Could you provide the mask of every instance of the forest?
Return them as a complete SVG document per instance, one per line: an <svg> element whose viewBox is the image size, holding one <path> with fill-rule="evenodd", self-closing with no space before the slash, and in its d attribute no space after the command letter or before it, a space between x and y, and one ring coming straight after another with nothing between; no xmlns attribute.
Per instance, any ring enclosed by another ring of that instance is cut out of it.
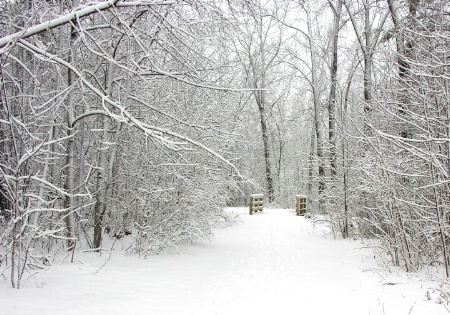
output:
<svg viewBox="0 0 450 315"><path fill-rule="evenodd" d="M293 208L296 194L308 195L308 212L312 221L318 215L330 224L335 238L369 238L378 240L376 253L391 264L413 273L427 266L441 267L449 278L450 266L450 5L448 0L119 0L97 1L73 0L0 0L0 276L19 289L23 275L48 268L62 256L75 257L77 251L102 251L105 235L118 239L131 235L134 241L125 253L142 257L211 238L214 227L234 222L223 210L226 206L245 206L251 193L264 193L265 201L278 208Z"/></svg>

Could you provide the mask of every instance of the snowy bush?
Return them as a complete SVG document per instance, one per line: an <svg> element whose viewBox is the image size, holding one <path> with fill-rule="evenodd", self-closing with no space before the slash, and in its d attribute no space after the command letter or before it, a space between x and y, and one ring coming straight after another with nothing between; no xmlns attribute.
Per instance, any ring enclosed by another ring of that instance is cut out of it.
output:
<svg viewBox="0 0 450 315"><path fill-rule="evenodd" d="M227 198L225 181L221 180L222 176L218 172L215 178L207 168L196 167L190 172L183 171L184 181L171 187L161 188L147 194L139 194L133 208L120 216L124 219L110 221L117 227L111 231L117 231L118 224L125 231L131 231L135 242L126 252L146 255L150 253L157 253L166 248L178 249L183 246L205 240L211 240L213 235L211 229L219 225L228 224L231 220L223 211ZM165 182L173 182L172 176L166 174L162 175Z"/></svg>

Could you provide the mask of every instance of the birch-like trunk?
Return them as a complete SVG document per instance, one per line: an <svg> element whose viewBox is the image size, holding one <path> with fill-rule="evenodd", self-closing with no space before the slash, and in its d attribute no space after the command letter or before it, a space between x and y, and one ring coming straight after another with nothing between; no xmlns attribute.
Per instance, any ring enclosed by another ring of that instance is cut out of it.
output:
<svg viewBox="0 0 450 315"><path fill-rule="evenodd" d="M96 201L94 207L94 228L93 247L99 250L102 244L105 218L107 207L107 199L112 184L113 176L113 171L115 167L117 150L117 145L120 128L120 122L114 134L114 143L110 152L108 147L100 150L99 157L99 164L100 168L97 175L97 191ZM108 62L105 91L108 98L112 98L112 94L114 74L114 63L116 47L119 45L121 39L117 40L115 38L115 31L113 31L111 37L110 59ZM106 116L101 118L103 129L101 146L105 146L106 143L110 143L110 139L109 132L112 127L110 123L110 118ZM127 93L130 86L130 78L127 82ZM113 23L117 24L117 19Z"/></svg>
<svg viewBox="0 0 450 315"><path fill-rule="evenodd" d="M50 152L53 152L53 146L54 145L50 144L47 146L47 150L42 178L43 177L46 181L48 176L53 177L53 162L50 166ZM63 29L64 28L60 27L58 35L59 39L58 44L58 51L62 51L63 43ZM34 214L33 221L33 226L38 229L40 214L42 213L39 211ZM55 134L55 126L51 126L48 135L48 140L50 143L53 139ZM61 84L61 77L56 75L56 80L55 87L58 92ZM44 197L45 188L42 184L39 190L39 197L42 201ZM64 7L64 3L62 0L60 3L60 14L64 13L63 12Z"/></svg>
<svg viewBox="0 0 450 315"><path fill-rule="evenodd" d="M67 250L74 249L75 244L74 221L72 210L73 210L73 198L74 176L74 141L73 137L74 133L72 122L74 118L74 107L72 94L69 93L66 100L66 108L67 134L69 137L66 146L65 171L66 172L65 177L64 188L67 194L64 200L64 208L67 209L67 213L64 217L64 221L66 226ZM73 19L70 34L70 42L68 59L68 63L71 64L74 62L75 49L75 43L78 36L75 26L77 21ZM74 83L74 75L70 68L68 69L67 80L67 86L71 87ZM76 7L79 1L75 0L72 3L72 7Z"/></svg>
<svg viewBox="0 0 450 315"><path fill-rule="evenodd" d="M109 138L108 133L110 128L110 118L106 116L98 118L101 120L101 124L103 131L100 145L102 148L99 153L99 169L97 175L97 190L96 201L94 207L94 228L93 247L98 250L101 246L103 237L104 219L106 211L106 200L108 193L109 186L107 153L109 153L109 148L103 146L107 143L109 143ZM110 60L108 64L106 93L110 98L111 92L113 80L113 64Z"/></svg>

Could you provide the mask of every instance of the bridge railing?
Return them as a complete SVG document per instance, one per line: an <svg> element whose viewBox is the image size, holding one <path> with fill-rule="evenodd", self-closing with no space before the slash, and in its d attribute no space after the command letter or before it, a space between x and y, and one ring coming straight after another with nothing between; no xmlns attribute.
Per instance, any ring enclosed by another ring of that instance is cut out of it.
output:
<svg viewBox="0 0 450 315"><path fill-rule="evenodd" d="M299 216L304 216L307 210L307 196L303 195L296 195L296 215Z"/></svg>
<svg viewBox="0 0 450 315"><path fill-rule="evenodd" d="M249 208L249 214L252 215L253 215L254 212L263 211L264 195L262 194L252 194L250 195Z"/></svg>

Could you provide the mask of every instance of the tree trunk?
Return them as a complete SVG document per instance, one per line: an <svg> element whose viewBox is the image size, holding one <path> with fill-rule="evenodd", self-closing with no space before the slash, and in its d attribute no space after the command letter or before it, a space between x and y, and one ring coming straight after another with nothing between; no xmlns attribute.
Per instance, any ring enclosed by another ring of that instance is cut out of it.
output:
<svg viewBox="0 0 450 315"><path fill-rule="evenodd" d="M317 76L316 56L314 39L312 29L312 25L310 8L308 3L307 8L306 6L307 20L308 36L309 40L311 61L311 71L313 95L314 119L315 130L317 142L317 154L319 165L318 170L319 182L318 180L319 203L319 212L323 211L325 188L324 142L324 138L321 125L320 116L320 103L319 86Z"/></svg>
<svg viewBox="0 0 450 315"><path fill-rule="evenodd" d="M106 148L102 149L99 154L99 164L100 168L97 177L97 191L96 202L94 206L94 228L93 247L99 250L102 244L104 223L107 206L107 199L112 180L112 176L115 160L115 156L117 152L117 143L115 143L111 152ZM114 69L114 64L112 60L115 58L115 50L121 39L115 40L115 31L113 31L111 35L110 62L109 60L106 76L106 84L105 89L106 95L110 98L112 98L113 79ZM109 131L110 127L110 118L106 116L102 118L102 126L103 130L102 137L102 143L99 145L103 145L110 142ZM116 134L114 138L117 141L118 134L120 131L120 125L116 130ZM114 19L113 23L117 25L117 20ZM109 153L109 162L107 156L108 151Z"/></svg>
<svg viewBox="0 0 450 315"><path fill-rule="evenodd" d="M333 37L332 42L332 50L331 54L332 58L331 63L331 84L329 98L328 102L329 124L329 132L330 158L331 180L333 184L336 179L337 170L336 169L337 165L336 146L336 102L337 104L336 95L337 80L338 60L338 43L339 27L340 19L342 8L342 2L339 0L337 2L337 6L333 7L334 15Z"/></svg>
<svg viewBox="0 0 450 315"><path fill-rule="evenodd" d="M94 230L93 245L94 249L98 249L101 247L103 235L104 219L106 211L106 199L108 194L109 184L108 171L107 148L103 148L99 153L99 169L97 175L97 190L96 201L94 207ZM109 140L108 134L110 127L109 122L110 118L106 116L100 118L103 131L100 146L104 146ZM112 81L112 62L109 61L107 73L107 95L110 96Z"/></svg>
<svg viewBox="0 0 450 315"><path fill-rule="evenodd" d="M372 54L373 56L372 42L370 14L370 5L369 0L364 0L364 13L365 17L364 22L365 44L365 49L363 50L364 58L364 71L363 75L364 85L364 96L365 104L364 111L367 115L371 111L372 91Z"/></svg>
<svg viewBox="0 0 450 315"><path fill-rule="evenodd" d="M50 165L50 152L54 152L53 147L55 146L52 144L47 145L47 150L43 174L43 178L47 180L48 174L52 179L53 175L54 168L53 165L55 164ZM59 38L58 47L58 51L62 51L63 39L63 29L64 28L60 27L58 36ZM39 220L41 212L40 211L35 213L33 220L33 226L37 229L39 224ZM48 141L53 140L55 133L55 126L51 126L48 135ZM56 76L56 82L55 87L58 92L61 85L61 81L60 76ZM41 185L39 192L39 196L42 201L44 194L44 185ZM64 13L63 12L63 1L61 1L60 6L60 14Z"/></svg>
<svg viewBox="0 0 450 315"><path fill-rule="evenodd" d="M67 106L67 114L66 118L67 124L67 135L70 137L67 141L66 148L65 171L65 177L64 188L67 194L64 200L64 208L67 209L67 213L64 217L64 221L66 226L67 248L68 250L73 249L75 244L74 239L74 221L72 212L73 208L73 198L74 172L74 141L73 137L74 133L72 122L74 118L74 109L72 93L69 93L66 100ZM68 59L68 63L71 64L74 62L75 46L75 42L78 37L77 31L74 25L78 22L74 19L72 22L70 37L70 45ZM67 85L70 86L74 83L73 72L68 68L67 81ZM73 0L72 7L77 7L77 0Z"/></svg>
<svg viewBox="0 0 450 315"><path fill-rule="evenodd" d="M315 122L313 121L311 125L310 146L309 156L308 173L308 195L311 196L313 189L313 183L314 163L316 133Z"/></svg>
<svg viewBox="0 0 450 315"><path fill-rule="evenodd" d="M350 8L350 2L347 0L341 0L346 7L360 46L361 50L363 54L364 62L363 78L364 82L364 98L365 102L364 109L365 114L369 114L371 112L372 90L372 72L373 56L376 45L377 45L380 34L386 19L389 12L385 12L381 17L377 27L373 27L370 18L370 12L371 4L369 0L363 0L364 12L364 29L362 30L358 23L355 15Z"/></svg>
<svg viewBox="0 0 450 315"><path fill-rule="evenodd" d="M397 99L400 108L397 111L400 117L404 117L408 109L408 104L410 103L408 90L409 88L407 82L410 70L410 66L408 60L412 57L411 54L413 47L412 41L405 42L404 31L402 28L402 22L399 15L399 4L397 0L387 0L388 5L392 20L396 30L396 38L397 60L399 80L399 87ZM419 1L415 0L409 2L409 16L414 20L416 14ZM404 122L398 122L401 124L400 129L400 136L404 138L411 138L411 133Z"/></svg>
<svg viewBox="0 0 450 315"><path fill-rule="evenodd" d="M261 61L260 70L260 85L259 98L258 107L260 115L260 120L262 135L264 153L265 167L267 191L269 199L269 203L274 201L274 194L273 179L271 169L271 163L269 143L269 132L267 128L267 119L265 111L266 107L266 91L264 90L266 87L266 77L265 50L263 37L263 33L262 16L260 18L260 63Z"/></svg>
<svg viewBox="0 0 450 315"><path fill-rule="evenodd" d="M267 190L269 199L269 203L274 201L274 193L273 180L271 170L270 160L270 156L269 139L268 140L269 134L267 128L266 120L266 116L264 107L259 106L260 120L262 135L264 155L265 166L266 180Z"/></svg>

